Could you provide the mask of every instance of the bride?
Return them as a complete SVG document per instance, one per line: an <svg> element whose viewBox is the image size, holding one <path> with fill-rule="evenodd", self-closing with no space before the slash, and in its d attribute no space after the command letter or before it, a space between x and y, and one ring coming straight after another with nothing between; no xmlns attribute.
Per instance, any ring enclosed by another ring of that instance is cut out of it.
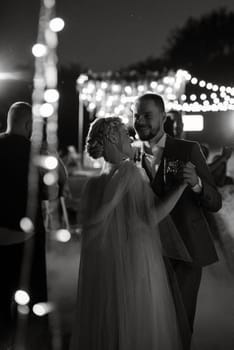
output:
<svg viewBox="0 0 234 350"><path fill-rule="evenodd" d="M87 149L91 157L96 159L103 156L108 166L108 171L103 172L100 176L91 178L88 182L83 195L82 223L83 225L81 255L79 272L77 301L70 350L178 350L182 349L174 305L167 279L157 228L157 223L161 220L170 212L185 189L186 184L181 184L161 202L157 202L149 185L133 162L133 152L126 129L118 117L97 119L91 126L87 142Z"/></svg>

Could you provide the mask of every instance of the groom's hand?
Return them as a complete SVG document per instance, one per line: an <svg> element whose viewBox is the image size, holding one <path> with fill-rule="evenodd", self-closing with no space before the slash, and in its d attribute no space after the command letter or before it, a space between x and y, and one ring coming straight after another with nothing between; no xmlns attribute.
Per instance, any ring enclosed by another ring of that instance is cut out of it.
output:
<svg viewBox="0 0 234 350"><path fill-rule="evenodd" d="M189 162L186 163L180 168L179 173L181 180L186 183L192 188L198 184L199 182L199 178L196 172L196 168L194 164L189 161Z"/></svg>

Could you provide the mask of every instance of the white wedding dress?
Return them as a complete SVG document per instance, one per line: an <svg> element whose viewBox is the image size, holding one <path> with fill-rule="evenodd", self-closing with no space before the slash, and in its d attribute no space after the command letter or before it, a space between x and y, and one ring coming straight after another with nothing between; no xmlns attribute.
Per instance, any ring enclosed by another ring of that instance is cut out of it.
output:
<svg viewBox="0 0 234 350"><path fill-rule="evenodd" d="M112 168L109 174L105 174L89 180L83 198L83 226L81 256L79 273L77 302L70 349L75 350L181 350L182 346L179 334L175 311L162 256L158 231L154 222L154 196L149 186L142 177L137 167L129 161L125 161L118 167Z"/></svg>

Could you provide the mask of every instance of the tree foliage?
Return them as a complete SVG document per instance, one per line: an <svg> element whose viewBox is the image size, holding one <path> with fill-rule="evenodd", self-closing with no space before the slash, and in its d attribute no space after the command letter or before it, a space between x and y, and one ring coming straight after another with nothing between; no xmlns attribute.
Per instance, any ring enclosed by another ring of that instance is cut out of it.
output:
<svg viewBox="0 0 234 350"><path fill-rule="evenodd" d="M203 76L211 79L215 77L215 80L220 81L233 82L234 78L234 12L227 12L226 8L222 8L212 12L198 19L193 18L189 18L183 27L180 28L173 31L169 37L163 56L167 65L173 68L183 68L188 70L195 75Z"/></svg>

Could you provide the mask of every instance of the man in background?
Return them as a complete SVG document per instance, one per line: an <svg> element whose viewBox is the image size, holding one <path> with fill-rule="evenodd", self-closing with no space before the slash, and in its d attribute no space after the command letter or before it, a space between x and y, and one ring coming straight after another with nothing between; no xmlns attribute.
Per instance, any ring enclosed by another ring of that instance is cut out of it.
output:
<svg viewBox="0 0 234 350"><path fill-rule="evenodd" d="M0 163L1 167L0 176L0 279L1 283L0 292L0 345L11 344L17 331L17 306L14 300L14 295L17 290L22 288L26 290L30 297L29 307L28 322L26 326L27 332L25 336L26 345L26 349L41 349L45 350L50 349L50 339L47 316L41 317L35 316L32 311L32 305L42 302L47 303L46 258L46 240L41 205L41 201L47 198L47 190L43 184L42 177L38 176L38 190L33 199L34 203L28 203L28 193L33 190L29 186L30 151L31 147L30 139L32 134L32 112L30 104L23 102L16 102L9 108L7 119L7 128L6 132L0 135ZM33 220L34 227L33 234L25 233L22 227L22 218L27 217L27 206L32 206L34 204L36 209L34 221ZM28 269L28 282L22 285L21 277L22 273L22 269ZM31 258L24 262L25 254L31 255Z"/></svg>

